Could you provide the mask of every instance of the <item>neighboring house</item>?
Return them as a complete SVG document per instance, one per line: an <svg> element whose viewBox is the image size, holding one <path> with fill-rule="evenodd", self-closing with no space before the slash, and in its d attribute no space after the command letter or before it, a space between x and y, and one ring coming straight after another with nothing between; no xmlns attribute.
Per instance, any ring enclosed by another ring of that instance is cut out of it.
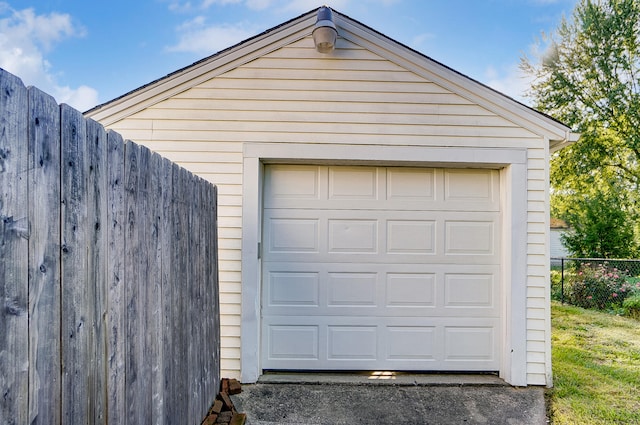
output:
<svg viewBox="0 0 640 425"><path fill-rule="evenodd" d="M549 224L548 181L550 153L576 140L568 127L433 60L338 12L332 15L339 35L334 51L320 54L311 35L318 16L315 10L86 112L89 117L160 153L219 186L219 260L223 375L254 383L264 370L369 370L496 371L512 385L551 385L548 228Z"/></svg>
<svg viewBox="0 0 640 425"><path fill-rule="evenodd" d="M552 217L550 220L550 256L553 258L568 257L569 253L562 243L561 237L563 233L569 230L569 228L566 222L560 219L554 218Z"/></svg>

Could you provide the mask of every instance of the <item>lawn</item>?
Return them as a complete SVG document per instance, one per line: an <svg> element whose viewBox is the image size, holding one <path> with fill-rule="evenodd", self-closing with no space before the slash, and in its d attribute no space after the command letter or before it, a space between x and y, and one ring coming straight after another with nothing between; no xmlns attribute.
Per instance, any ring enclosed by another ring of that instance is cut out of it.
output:
<svg viewBox="0 0 640 425"><path fill-rule="evenodd" d="M640 424L640 321L599 312L553 303L552 308L552 354L554 381L554 388L549 391L549 412L553 424Z"/></svg>

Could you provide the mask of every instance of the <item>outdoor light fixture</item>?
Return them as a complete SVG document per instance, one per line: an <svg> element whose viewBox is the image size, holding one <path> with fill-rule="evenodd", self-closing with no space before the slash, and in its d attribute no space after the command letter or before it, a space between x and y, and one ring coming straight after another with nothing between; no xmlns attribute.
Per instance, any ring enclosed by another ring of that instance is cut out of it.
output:
<svg viewBox="0 0 640 425"><path fill-rule="evenodd" d="M319 53L329 53L334 49L337 37L337 30L333 21L332 12L330 8L326 6L322 6L318 11L316 24L312 33L316 49Z"/></svg>

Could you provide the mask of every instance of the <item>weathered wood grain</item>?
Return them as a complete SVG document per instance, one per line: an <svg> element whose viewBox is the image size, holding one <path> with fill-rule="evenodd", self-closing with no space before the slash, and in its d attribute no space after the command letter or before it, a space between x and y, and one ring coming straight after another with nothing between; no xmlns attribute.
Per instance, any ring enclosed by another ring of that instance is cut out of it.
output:
<svg viewBox="0 0 640 425"><path fill-rule="evenodd" d="M216 187L143 147L127 141L66 105L58 106L53 98L34 88L26 89L18 79L0 69L0 301L0 424L130 423L199 423L219 389L219 323L217 268Z"/></svg>
<svg viewBox="0 0 640 425"><path fill-rule="evenodd" d="M175 381L174 388L175 401L173 414L177 417L189 418L189 399L188 388L189 370L192 366L188 357L189 333L188 307L189 301L179 286L174 284L172 288L172 314L174 319L172 332L174 353L174 362L171 379ZM173 215L172 219L174 228L173 255L172 263L173 267L174 282L181 277L188 280L189 276L187 267L189 263L188 211L185 206L189 195L185 191L187 183L187 171L176 166L173 173L173 190L174 196ZM182 371L188 372L181 376Z"/></svg>
<svg viewBox="0 0 640 425"><path fill-rule="evenodd" d="M27 90L18 78L0 69L0 328L2 332L0 336L0 423L19 424L27 422L28 406L28 369L28 265L28 183L27 179L28 161L28 130Z"/></svg>
<svg viewBox="0 0 640 425"><path fill-rule="evenodd" d="M60 423L61 404L60 349L61 304L60 213L60 161L60 109L53 98L34 88L29 88L29 148L30 152L29 183L29 226L30 230L29 247L29 375L29 423Z"/></svg>
<svg viewBox="0 0 640 425"><path fill-rule="evenodd" d="M152 384L151 373L154 360L152 354L154 350L152 345L157 343L151 333L150 323L151 309L155 308L150 303L150 291L149 286L154 285L152 278L153 259L155 252L148 252L149 242L153 238L152 228L157 212L151 209L152 202L151 195L150 151L145 146L137 146L138 152L138 178L136 211L137 225L137 240L138 254L134 261L135 282L139 299L137 315L137 334L140 344L137 351L131 354L139 356L136 360L137 368L134 388L138 388L135 415L129 419L135 418L131 423L141 423L147 420L152 411Z"/></svg>
<svg viewBox="0 0 640 425"><path fill-rule="evenodd" d="M190 201L188 210L189 220L188 234L189 238L189 252L188 275L191 283L188 287L187 297L189 301L188 313L190 334L191 339L201 340L200 330L204 324L200 311L201 295L198 282L200 278L199 274L199 241L200 224L199 220L200 204L199 191L196 185L197 177L191 174L187 178L187 185L184 189ZM194 344L188 344L189 368L189 419L189 423L198 422L198 417L202 418L202 412L197 411L202 393L201 382L203 378L200 357L199 347Z"/></svg>
<svg viewBox="0 0 640 425"><path fill-rule="evenodd" d="M89 348L90 356L90 367L87 371L89 377L88 410L88 421L96 424L105 422L107 413L107 373L105 353L107 344L106 319L108 306L107 293L107 256L108 252L107 239L107 136L105 129L99 124L92 120L86 120L86 142L88 154L87 189L87 213L88 265L88 297L87 302L94 305L92 322L94 327L90 331L92 344Z"/></svg>
<svg viewBox="0 0 640 425"><path fill-rule="evenodd" d="M86 141L87 137L86 123L81 113L64 104L60 106L61 114L61 186L62 224L61 285L62 303L61 326L62 384L62 419L65 424L75 421L86 422L89 416L90 372L93 355L91 351L95 313L92 301L93 285L88 267L90 244L87 228L93 225L88 221L88 193L89 155Z"/></svg>
<svg viewBox="0 0 640 425"><path fill-rule="evenodd" d="M137 407L144 394L144 387L142 370L144 335L141 331L141 309L144 302L140 299L139 274L139 262L142 255L142 249L140 240L141 226L138 216L139 188L140 171L139 167L140 153L139 146L129 141L125 147L125 247L124 251L125 261L124 265L125 269L125 323L124 336L126 343L125 366L125 386L126 414L125 419L127 423L139 423L140 417Z"/></svg>
<svg viewBox="0 0 640 425"><path fill-rule="evenodd" d="M163 319L162 332L163 374L164 378L163 389L163 419L166 424L170 424L174 416L173 403L168 403L175 393L175 382L172 378L174 374L174 359L175 349L173 337L174 318L173 311L173 297L172 290L174 286L174 273L173 269L174 249L165 249L173 246L174 234L173 207L174 209L173 176L174 168L178 168L166 159L163 159L162 164L161 184L163 188L161 203L163 212L163 217L161 237L161 244L163 248L161 255L162 266L161 270L162 288L162 315Z"/></svg>
<svg viewBox="0 0 640 425"><path fill-rule="evenodd" d="M125 298L124 294L125 276L124 272L125 224L124 179L124 156L125 146L121 136L117 132L109 131L107 135L107 160L108 166L107 189L107 230L108 248L106 272L107 282L107 345L106 349L107 371L107 416L109 423L118 424L125 423L125 333Z"/></svg>

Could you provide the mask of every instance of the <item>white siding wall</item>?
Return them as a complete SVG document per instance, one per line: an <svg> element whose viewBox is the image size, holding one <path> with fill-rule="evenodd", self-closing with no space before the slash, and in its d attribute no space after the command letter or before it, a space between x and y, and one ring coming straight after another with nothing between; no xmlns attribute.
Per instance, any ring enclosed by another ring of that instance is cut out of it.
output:
<svg viewBox="0 0 640 425"><path fill-rule="evenodd" d="M569 256L569 253L562 243L561 237L563 233L567 231L567 229L561 229L552 228L550 231L550 257L565 257Z"/></svg>
<svg viewBox="0 0 640 425"><path fill-rule="evenodd" d="M341 38L333 56L323 56L316 53L310 36L213 78L109 126L129 138L147 146L218 185L219 195L221 311L223 376L238 377L240 365L242 160L244 144L272 142L286 143L382 145L395 146L528 147L528 281L527 295L528 383L547 384L548 354L545 347L548 336L547 284L548 280L547 239L548 219L547 180L548 141L533 133L416 74Z"/></svg>

